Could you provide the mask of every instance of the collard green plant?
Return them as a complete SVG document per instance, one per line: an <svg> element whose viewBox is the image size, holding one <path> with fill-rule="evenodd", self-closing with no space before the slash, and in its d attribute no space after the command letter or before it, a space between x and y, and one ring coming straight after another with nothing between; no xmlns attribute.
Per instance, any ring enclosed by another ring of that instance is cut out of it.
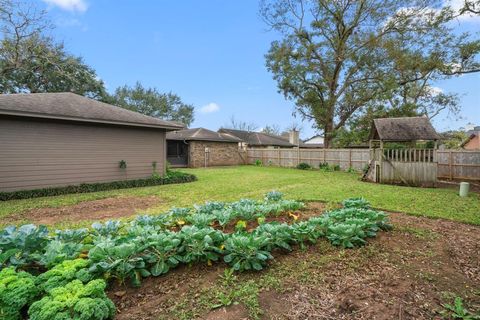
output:
<svg viewBox="0 0 480 320"><path fill-rule="evenodd" d="M150 275L149 271L146 268L144 260L137 255L143 250L137 243L133 241L128 243L124 243L117 245L113 242L109 241L99 243L89 251L88 257L92 264L88 271L97 276L103 276L106 280L113 278L117 279L119 283L123 284L129 279L133 286L139 286L141 282L141 278Z"/></svg>
<svg viewBox="0 0 480 320"><path fill-rule="evenodd" d="M196 262L210 262L218 260L222 252L221 246L222 246L224 238L223 233L210 227L204 228L199 228L195 226L185 226L180 230L179 235L182 240L181 247L179 251L182 257L182 262L189 264Z"/></svg>
<svg viewBox="0 0 480 320"><path fill-rule="evenodd" d="M145 242L143 246L146 250L142 253L142 257L146 264L149 271L152 276L158 276L167 273L170 269L175 267L182 261L182 257L179 253L181 243L181 239L176 233L167 231L165 232L148 235L144 240Z"/></svg>
<svg viewBox="0 0 480 320"><path fill-rule="evenodd" d="M47 226L38 226L31 224L27 224L19 227L11 226L4 228L0 233L0 267L6 266L10 266L27 268L40 263L39 261L48 242L49 238Z"/></svg>
<svg viewBox="0 0 480 320"><path fill-rule="evenodd" d="M283 197L283 193L274 190L269 192L265 195L265 201L278 201L282 200Z"/></svg>
<svg viewBox="0 0 480 320"><path fill-rule="evenodd" d="M225 242L225 252L224 261L230 265L235 271L256 270L262 270L267 264L269 259L273 259L273 257L267 249L269 242L268 237L264 235L259 235L244 233L235 233L228 237Z"/></svg>
<svg viewBox="0 0 480 320"><path fill-rule="evenodd" d="M293 228L285 223L280 224L278 223L268 223L258 226L254 232L254 234L264 236L268 238L265 249L271 252L275 248L287 249L285 250L291 251L292 249L290 244L294 242L293 235Z"/></svg>
<svg viewBox="0 0 480 320"><path fill-rule="evenodd" d="M366 199L362 198L350 198L343 201L342 200L342 205L346 208L361 208L366 209L370 208L370 204Z"/></svg>
<svg viewBox="0 0 480 320"><path fill-rule="evenodd" d="M35 277L26 272L16 272L13 267L8 267L0 271L0 319L9 320L17 320L21 319L21 311L31 303L32 303L39 293L37 286L35 284Z"/></svg>
<svg viewBox="0 0 480 320"><path fill-rule="evenodd" d="M49 320L53 319L72 320L80 319L85 320L101 320L112 319L115 313L115 307L112 301L108 299L105 293L106 284L103 280L97 279L84 284L78 280L74 280L62 287L58 287L51 290L40 300L33 303L29 308L28 313L31 320Z"/></svg>

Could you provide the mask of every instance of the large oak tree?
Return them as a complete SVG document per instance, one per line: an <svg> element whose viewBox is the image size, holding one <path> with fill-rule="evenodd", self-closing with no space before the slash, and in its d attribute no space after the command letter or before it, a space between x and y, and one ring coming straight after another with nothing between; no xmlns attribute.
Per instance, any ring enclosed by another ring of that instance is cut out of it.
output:
<svg viewBox="0 0 480 320"><path fill-rule="evenodd" d="M269 26L281 34L281 40L274 41L266 57L267 66L285 97L295 102L297 110L304 118L314 120L315 126L325 134L325 146L329 147L336 134L355 115L376 105L390 104L393 109L416 107L421 99L425 99L433 81L465 73L480 71L480 66L476 58L480 48L479 42L470 38L468 34L456 35L448 24L459 14L449 7L442 7L443 1L411 0L271 0L261 4L261 15ZM455 96L446 97L439 105L439 109L451 106ZM435 106L433 110L425 110L432 113L440 111Z"/></svg>

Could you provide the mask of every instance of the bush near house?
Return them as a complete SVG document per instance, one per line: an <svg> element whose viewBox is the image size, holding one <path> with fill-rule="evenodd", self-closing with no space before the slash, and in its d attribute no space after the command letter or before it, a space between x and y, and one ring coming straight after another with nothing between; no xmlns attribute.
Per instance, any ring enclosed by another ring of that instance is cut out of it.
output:
<svg viewBox="0 0 480 320"><path fill-rule="evenodd" d="M165 176L153 176L149 178L143 179L128 180L99 183L84 184L71 186L60 187L29 190L25 190L10 192L0 192L0 201L4 201L18 199L22 199L69 194L93 192L127 188L142 187L189 182L196 181L196 175L175 171L168 171Z"/></svg>

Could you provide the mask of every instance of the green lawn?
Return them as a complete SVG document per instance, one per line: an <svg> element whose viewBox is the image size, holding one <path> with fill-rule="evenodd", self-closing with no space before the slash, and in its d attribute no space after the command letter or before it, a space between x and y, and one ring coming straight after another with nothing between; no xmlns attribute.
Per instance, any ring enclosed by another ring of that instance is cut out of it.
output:
<svg viewBox="0 0 480 320"><path fill-rule="evenodd" d="M115 196L143 196L156 195L161 199L161 204L146 211L153 213L175 206L189 206L209 200L229 201L247 197L254 198L260 198L265 193L273 189L284 192L287 198L307 200L318 200L330 202L339 202L345 198L362 196L368 199L374 207L386 210L403 212L414 215L443 218L480 225L480 202L479 195L472 193L468 198L460 198L455 190L445 189L415 188L374 184L359 181L359 175L341 172L301 171L303 170L268 167L241 166L241 167L200 169L188 169L182 170L197 175L198 181L193 183L118 190L92 193L0 202L0 217L13 214L27 209L43 207L56 207L74 204L83 201L99 199Z"/></svg>

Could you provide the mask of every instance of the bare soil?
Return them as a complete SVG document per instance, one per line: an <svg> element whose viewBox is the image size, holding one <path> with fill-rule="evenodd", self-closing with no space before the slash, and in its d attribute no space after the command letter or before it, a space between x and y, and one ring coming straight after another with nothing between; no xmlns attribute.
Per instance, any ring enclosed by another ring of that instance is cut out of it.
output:
<svg viewBox="0 0 480 320"><path fill-rule="evenodd" d="M161 277L145 279L139 289L114 284L108 291L118 309L117 319L249 319L441 319L442 304L453 302L454 295L462 297L470 310L480 312L480 227L443 220L414 217L399 213L391 213L394 231L380 233L377 238L370 239L368 245L362 248L344 250L333 247L325 239L303 251L296 247L291 253L274 252L275 258L267 269L260 272L243 273L236 276L235 282L225 285L224 280L225 264L182 266ZM248 286L256 288L258 293L240 296L225 307L219 307L216 292L240 291ZM302 211L305 216L321 213L323 205L311 203L307 211Z"/></svg>
<svg viewBox="0 0 480 320"><path fill-rule="evenodd" d="M156 196L150 196L146 197L118 197L82 202L75 205L53 208L39 208L26 211L10 216L5 217L1 219L1 223L12 223L24 221L28 221L37 224L49 225L66 221L71 222L89 220L100 220L113 219L132 216L139 210L147 209L160 201Z"/></svg>

